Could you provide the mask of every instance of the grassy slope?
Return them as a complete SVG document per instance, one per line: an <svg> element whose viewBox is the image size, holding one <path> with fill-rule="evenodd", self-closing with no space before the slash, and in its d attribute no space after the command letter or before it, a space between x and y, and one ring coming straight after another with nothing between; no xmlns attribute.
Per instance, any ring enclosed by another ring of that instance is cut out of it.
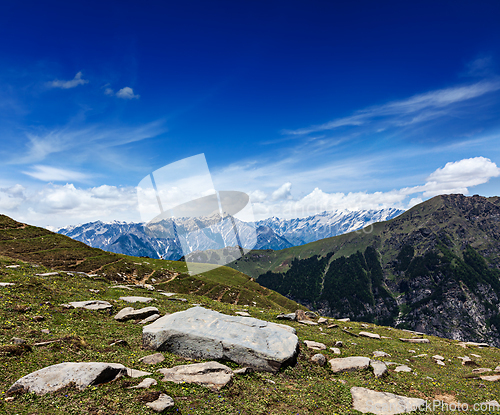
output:
<svg viewBox="0 0 500 415"><path fill-rule="evenodd" d="M351 410L352 403L349 391L352 386L362 386L376 390L429 399L453 399L470 404L498 399L498 384L471 378L471 368L463 367L456 357L476 353L482 357L476 359L481 367L495 368L500 362L500 350L495 348L468 350L461 348L456 341L441 339L430 336L431 344L415 345L399 342L398 337L412 337L409 333L390 328L371 325L363 328L360 323L341 323L339 328L328 329L301 325L295 322L286 323L296 328L300 340L316 340L332 348L338 340L343 341L342 356L370 356L374 350L382 350L392 355L383 359L409 365L416 373L397 373L391 370L388 376L377 380L369 370L356 373L333 375L328 367L321 368L312 364L309 359L316 351L308 350L302 343L297 365L275 374L259 373L235 377L232 384L217 393L213 393L202 387L188 384L163 383L155 369L188 363L183 359L165 351L165 361L155 366L149 366L138 362L139 358L152 352L141 349L142 326L129 322L116 322L111 316L118 310L129 305L118 298L125 295L143 295L155 298L155 305L162 313L179 311L190 307L190 303L202 303L215 310L233 315L240 307L193 294L187 294L188 303L173 302L156 292L137 288L132 291L110 288L111 284L103 278L61 274L45 277L36 277L35 273L49 272L50 268L38 267L0 256L0 282L15 282L14 286L0 287L0 394L6 391L13 382L22 376L49 365L67 361L97 361L122 363L128 367L150 371L159 384L151 390L162 391L175 398L176 406L173 412L185 414L275 414L347 414L356 412ZM125 386L138 384L141 379L123 378L117 381L80 392L71 388L43 396L28 394L16 397L13 402L0 401L0 413L25 415L116 414L153 414L139 399L145 391L124 389ZM77 310L65 310L60 303L88 299L109 300L114 306L114 312ZM8 346L14 336L24 338L34 349L22 355L9 354ZM252 306L248 308L252 316L270 321L284 323L274 318L280 310ZM352 337L341 330L343 326L351 327L354 333L365 329L392 339L376 340ZM437 354L447 358L445 367L437 366L430 357ZM44 347L33 347L35 342L56 339L65 339ZM130 347L112 346L108 343L118 339L125 339ZM331 359L336 356L328 350L321 352ZM44 321L36 322L32 319L37 315L45 317ZM12 269L4 266L18 263L20 268ZM91 293L88 289L100 289L99 294ZM41 333L41 329L50 329L50 334ZM413 357L426 352L426 357Z"/></svg>
<svg viewBox="0 0 500 415"><path fill-rule="evenodd" d="M400 249L399 242L403 240L410 234L422 228L431 228L435 234L445 231L454 235L451 239L453 245L452 250L456 255L461 255L463 238L456 236L457 229L464 228L472 232L469 242L472 247L486 251L493 245L497 244L481 229L472 225L456 207L450 205L448 200L449 196L438 196L416 206L394 219L384 222L376 223L362 230L321 240L304 245L277 251L251 251L247 256L228 265L255 278L269 270L276 272L284 272L289 268L289 264L293 258L306 258L316 255L324 255L330 252L334 252L333 259L343 256L349 256L359 250L363 252L368 246L373 246L381 253L383 266L396 256ZM417 242L413 244L416 255L421 254L425 246ZM500 198L493 197L486 200L496 205L500 206Z"/></svg>
<svg viewBox="0 0 500 415"><path fill-rule="evenodd" d="M179 293L201 293L213 299L245 305L255 302L262 307L282 308L291 311L304 307L256 283L246 275L227 267L220 267L199 275L189 275L184 262L139 258L116 254L93 248L63 235L53 233L45 229L20 223L4 215L0 215L0 254L13 258L65 271L90 273L111 281L149 283L154 279L166 290L174 290Z"/></svg>

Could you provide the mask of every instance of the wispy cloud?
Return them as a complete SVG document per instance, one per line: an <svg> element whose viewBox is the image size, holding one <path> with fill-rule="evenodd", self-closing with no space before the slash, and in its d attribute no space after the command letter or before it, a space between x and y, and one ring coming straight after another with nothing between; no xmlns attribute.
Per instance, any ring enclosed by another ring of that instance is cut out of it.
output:
<svg viewBox="0 0 500 415"><path fill-rule="evenodd" d="M79 71L72 80L55 80L48 83L48 86L53 88L70 89L75 87L81 85L87 84L89 81L82 78L83 75L81 71Z"/></svg>
<svg viewBox="0 0 500 415"><path fill-rule="evenodd" d="M82 182L88 180L91 176L87 174L79 172L66 169L57 168L49 166L37 165L32 167L32 171L24 171L23 173L39 180L49 182L56 182L60 181L67 182Z"/></svg>
<svg viewBox="0 0 500 415"><path fill-rule="evenodd" d="M42 161L52 154L74 152L73 156L82 152L100 151L107 148L114 147L143 140L160 135L166 131L163 121L160 120L136 127L122 127L116 128L100 125L95 125L84 128L79 128L71 126L39 133L32 132L27 134L28 141L26 154L12 161L13 164L29 164Z"/></svg>
<svg viewBox="0 0 500 415"><path fill-rule="evenodd" d="M284 130L282 134L303 135L329 130L333 130L345 126L359 126L371 123L378 120L383 119L386 124L400 126L420 122L441 116L446 114L445 110L453 105L475 98L479 97L488 93L500 90L500 81L496 80L482 81L471 85L457 86L416 95L406 99L390 102L383 105L370 107L356 112L351 116L335 119L329 122L322 124L294 130Z"/></svg>

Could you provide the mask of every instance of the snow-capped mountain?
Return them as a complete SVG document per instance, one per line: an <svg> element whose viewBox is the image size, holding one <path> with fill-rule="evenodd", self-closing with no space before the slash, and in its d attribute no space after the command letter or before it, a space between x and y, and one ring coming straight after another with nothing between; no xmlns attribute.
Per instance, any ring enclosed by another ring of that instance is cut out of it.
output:
<svg viewBox="0 0 500 415"><path fill-rule="evenodd" d="M373 223L391 219L401 214L402 210L390 208L379 210L325 212L304 218L282 219L274 217L255 222L243 222L228 215L213 215L209 217L164 219L151 223L129 223L116 221L107 223L99 221L75 226L70 226L58 229L58 233L66 235L94 247L117 253L121 253L136 256L144 256L174 260L179 259L184 253L220 249L226 246L241 246L248 249L270 249L277 250L299 245L361 229ZM238 236L233 232L236 226Z"/></svg>

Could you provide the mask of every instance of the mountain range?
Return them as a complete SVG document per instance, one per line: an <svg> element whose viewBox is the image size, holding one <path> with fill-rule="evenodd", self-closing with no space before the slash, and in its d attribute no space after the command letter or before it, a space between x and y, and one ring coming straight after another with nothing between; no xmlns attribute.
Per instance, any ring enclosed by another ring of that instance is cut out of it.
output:
<svg viewBox="0 0 500 415"><path fill-rule="evenodd" d="M300 245L341 234L361 229L373 223L391 219L401 214L402 210L389 208L378 210L325 212L304 218L290 219L282 219L275 217L255 222L244 222L234 218L234 223L226 216L213 215L209 217L164 219L151 223L129 223L117 221L107 223L99 221L60 228L55 231L93 247L116 253L154 258L161 258L169 260L177 260L187 253L220 249L226 246L241 246L247 249L267 249L278 250ZM232 230L235 223L238 230L239 241L234 238ZM178 234L185 235L185 241L183 246Z"/></svg>

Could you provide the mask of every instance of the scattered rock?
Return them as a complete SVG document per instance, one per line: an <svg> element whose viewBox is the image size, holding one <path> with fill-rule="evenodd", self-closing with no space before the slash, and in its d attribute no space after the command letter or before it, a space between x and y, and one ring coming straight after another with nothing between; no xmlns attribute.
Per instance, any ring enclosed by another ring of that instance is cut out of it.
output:
<svg viewBox="0 0 500 415"><path fill-rule="evenodd" d="M418 398L411 398L390 393L384 392L379 392L360 387L351 387L351 393L353 400L353 408L363 413L372 413L378 415L388 415L405 413L417 410L421 407L425 407L426 401Z"/></svg>
<svg viewBox="0 0 500 415"><path fill-rule="evenodd" d="M435 360L441 361L445 359L443 356L437 355L435 355L431 357Z"/></svg>
<svg viewBox="0 0 500 415"><path fill-rule="evenodd" d="M493 370L496 372L500 372L500 365L498 366Z"/></svg>
<svg viewBox="0 0 500 415"><path fill-rule="evenodd" d="M411 353L416 353L416 351L411 349L409 349L408 352Z"/></svg>
<svg viewBox="0 0 500 415"><path fill-rule="evenodd" d="M337 358L331 359L329 362L331 366L332 371L335 373L350 371L363 370L368 368L370 364L370 359L366 357L354 356L356 357Z"/></svg>
<svg viewBox="0 0 500 415"><path fill-rule="evenodd" d="M462 365L465 366L477 366L477 364L471 359L467 356L463 356L465 357L456 357L462 361Z"/></svg>
<svg viewBox="0 0 500 415"><path fill-rule="evenodd" d="M343 332L350 335L355 337L359 337L359 335L345 328L341 330L343 331Z"/></svg>
<svg viewBox="0 0 500 415"><path fill-rule="evenodd" d="M493 382L495 381L499 381L500 379L500 375L483 375L485 376L480 376L480 379L487 381Z"/></svg>
<svg viewBox="0 0 500 415"><path fill-rule="evenodd" d="M160 318L160 314L152 314L152 315L140 321L139 324L143 324L142 325L154 322L155 321Z"/></svg>
<svg viewBox="0 0 500 415"><path fill-rule="evenodd" d="M118 339L120 340L113 341L108 345L111 346L124 346L128 347L129 345L127 341L122 339Z"/></svg>
<svg viewBox="0 0 500 415"><path fill-rule="evenodd" d="M294 313L290 313L284 314L286 313L280 313L276 318L280 320L284 320L295 321L296 319L296 314Z"/></svg>
<svg viewBox="0 0 500 415"><path fill-rule="evenodd" d="M329 324L326 328L329 329L336 328L339 326L336 324Z"/></svg>
<svg viewBox="0 0 500 415"><path fill-rule="evenodd" d="M127 376L129 377L136 378L151 375L152 373L144 371L128 368L127 369Z"/></svg>
<svg viewBox="0 0 500 415"><path fill-rule="evenodd" d="M139 359L139 361L143 363L152 365L160 363L165 360L165 358L162 353L156 353L154 354L145 356Z"/></svg>
<svg viewBox="0 0 500 415"><path fill-rule="evenodd" d="M343 342L341 341L336 341L335 343L335 347L343 347Z"/></svg>
<svg viewBox="0 0 500 415"><path fill-rule="evenodd" d="M0 287L3 287L10 286L14 285L14 283L2 282L0 282Z"/></svg>
<svg viewBox="0 0 500 415"><path fill-rule="evenodd" d="M173 352L185 357L201 359L224 359L262 371L275 372L282 366L293 362L298 351L298 339L293 328L287 325L273 323L249 317L230 316L200 307L195 307L166 316L143 328L143 346L147 349L159 350Z"/></svg>
<svg viewBox="0 0 500 415"><path fill-rule="evenodd" d="M374 351L373 354L374 357L391 357L391 355L385 352L381 351Z"/></svg>
<svg viewBox="0 0 500 415"><path fill-rule="evenodd" d="M195 383L209 388L214 391L221 389L223 387L230 382L234 374L230 368L224 365L214 361L185 365L161 369L157 370L164 375L163 382L170 381L177 383Z"/></svg>
<svg viewBox="0 0 500 415"><path fill-rule="evenodd" d="M465 346L468 347L489 347L489 344L485 343L467 342L465 342Z"/></svg>
<svg viewBox="0 0 500 415"><path fill-rule="evenodd" d="M5 268L16 269L14 268L18 268L21 266L19 265L9 265L5 266Z"/></svg>
<svg viewBox="0 0 500 415"><path fill-rule="evenodd" d="M175 404L174 400L169 396L165 394L160 394L158 399L152 402L150 402L146 403L146 406L152 409L157 412L162 412L168 408L172 408Z"/></svg>
<svg viewBox="0 0 500 415"><path fill-rule="evenodd" d="M60 273L58 272L50 272L46 273L34 274L37 276L43 277L50 276L58 275Z"/></svg>
<svg viewBox="0 0 500 415"><path fill-rule="evenodd" d="M378 334L373 333L369 332L361 331L359 334L359 336L365 337L373 339L380 339L380 335Z"/></svg>
<svg viewBox="0 0 500 415"><path fill-rule="evenodd" d="M422 354L416 355L413 357L417 358L420 358L428 356L428 354L424 354L426 353Z"/></svg>
<svg viewBox="0 0 500 415"><path fill-rule="evenodd" d="M106 301L96 300L90 300L86 301L70 302L69 305L74 308L83 308L89 310L96 310L109 309L113 307L110 303Z"/></svg>
<svg viewBox="0 0 500 415"><path fill-rule="evenodd" d="M187 299L183 298L172 297L168 298L168 300L173 301L183 302L187 302Z"/></svg>
<svg viewBox="0 0 500 415"><path fill-rule="evenodd" d="M412 372L412 369L406 365L399 365L401 366L397 366L394 370L396 372Z"/></svg>
<svg viewBox="0 0 500 415"><path fill-rule="evenodd" d="M472 354L471 352L471 356L478 358L481 358L481 356L476 354Z"/></svg>
<svg viewBox="0 0 500 415"><path fill-rule="evenodd" d="M328 320L325 318L322 317L318 319L318 324L326 324Z"/></svg>
<svg viewBox="0 0 500 415"><path fill-rule="evenodd" d="M373 369L373 370L375 377L380 378L384 376L388 373L388 369L386 364L383 362L375 360L370 360L370 365Z"/></svg>
<svg viewBox="0 0 500 415"><path fill-rule="evenodd" d="M239 375L243 375L247 374L252 373L254 372L252 368L246 367L242 367L244 368L241 368L233 370L233 373Z"/></svg>
<svg viewBox="0 0 500 415"><path fill-rule="evenodd" d="M126 307L118 312L114 319L120 321L124 321L134 319L143 319L151 315L155 314L159 314L157 307L147 307L140 309L136 310L131 307Z"/></svg>
<svg viewBox="0 0 500 415"><path fill-rule="evenodd" d="M489 368L476 368L472 370L472 373L476 374L487 373L485 372L490 372L493 370Z"/></svg>
<svg viewBox="0 0 500 415"><path fill-rule="evenodd" d="M445 366L445 362L441 360L435 360L435 363L441 366Z"/></svg>
<svg viewBox="0 0 500 415"><path fill-rule="evenodd" d="M126 302L135 303L137 302L142 303L149 303L155 300L153 298L137 296L126 296L124 297L120 297L119 299Z"/></svg>
<svg viewBox="0 0 500 415"><path fill-rule="evenodd" d="M124 289L132 291L132 288L129 287L124 285L114 285L116 286L112 286L109 288L116 289Z"/></svg>
<svg viewBox="0 0 500 415"><path fill-rule="evenodd" d="M145 378L144 380L137 385L135 386L129 387L126 389L134 389L149 388L149 387L157 385L157 381L155 379L151 378Z"/></svg>
<svg viewBox="0 0 500 415"><path fill-rule="evenodd" d="M38 342L33 345L35 347L41 347L49 345L55 343L60 342L63 340L61 339L58 339L49 341L42 342Z"/></svg>
<svg viewBox="0 0 500 415"><path fill-rule="evenodd" d="M314 350L326 350L327 346L325 344L313 341L307 340L305 340L304 343L307 347L308 348Z"/></svg>
<svg viewBox="0 0 500 415"><path fill-rule="evenodd" d="M319 323L308 320L297 320L298 322L302 324L314 326L319 325L317 324Z"/></svg>
<svg viewBox="0 0 500 415"><path fill-rule="evenodd" d="M400 338L400 341L412 343L430 343L430 340L426 338L409 338L411 339L405 338Z"/></svg>
<svg viewBox="0 0 500 415"><path fill-rule="evenodd" d="M235 314L243 317L251 317L251 315L247 312L242 311L239 311L235 312Z"/></svg>
<svg viewBox="0 0 500 415"><path fill-rule="evenodd" d="M341 350L340 349L335 347L331 347L330 350L335 354L341 355L339 354L341 354Z"/></svg>
<svg viewBox="0 0 500 415"><path fill-rule="evenodd" d="M24 339L16 337L13 337L12 340L11 340L13 344L17 345L26 343L26 341Z"/></svg>
<svg viewBox="0 0 500 415"><path fill-rule="evenodd" d="M43 329L40 331L44 334L50 334L50 330L48 329Z"/></svg>
<svg viewBox="0 0 500 415"><path fill-rule="evenodd" d="M426 334L421 332L415 331L414 331L406 329L402 329L402 331L410 333L421 336L425 335Z"/></svg>
<svg viewBox="0 0 500 415"><path fill-rule="evenodd" d="M45 319L45 317L40 315L36 315L38 316L34 316L33 319L32 317L33 321L37 322L44 321Z"/></svg>
<svg viewBox="0 0 500 415"><path fill-rule="evenodd" d="M326 364L327 360L325 356L322 354L314 354L316 355L312 356L311 361L322 367Z"/></svg>
<svg viewBox="0 0 500 415"><path fill-rule="evenodd" d="M337 319L337 321L344 322L350 322L350 318L344 318L340 319Z"/></svg>
<svg viewBox="0 0 500 415"><path fill-rule="evenodd" d="M95 293L99 293L101 291L97 289L89 289L89 292Z"/></svg>
<svg viewBox="0 0 500 415"><path fill-rule="evenodd" d="M164 292L160 292L160 294L168 297L171 297L176 295L176 293Z"/></svg>
<svg viewBox="0 0 500 415"><path fill-rule="evenodd" d="M87 386L105 383L127 374L126 367L120 364L91 362L76 363L70 362L66 362L47 367L27 375L15 382L7 392L7 396L16 389L23 388L25 392L31 392L40 395L56 391L72 383L80 390L84 390Z"/></svg>

